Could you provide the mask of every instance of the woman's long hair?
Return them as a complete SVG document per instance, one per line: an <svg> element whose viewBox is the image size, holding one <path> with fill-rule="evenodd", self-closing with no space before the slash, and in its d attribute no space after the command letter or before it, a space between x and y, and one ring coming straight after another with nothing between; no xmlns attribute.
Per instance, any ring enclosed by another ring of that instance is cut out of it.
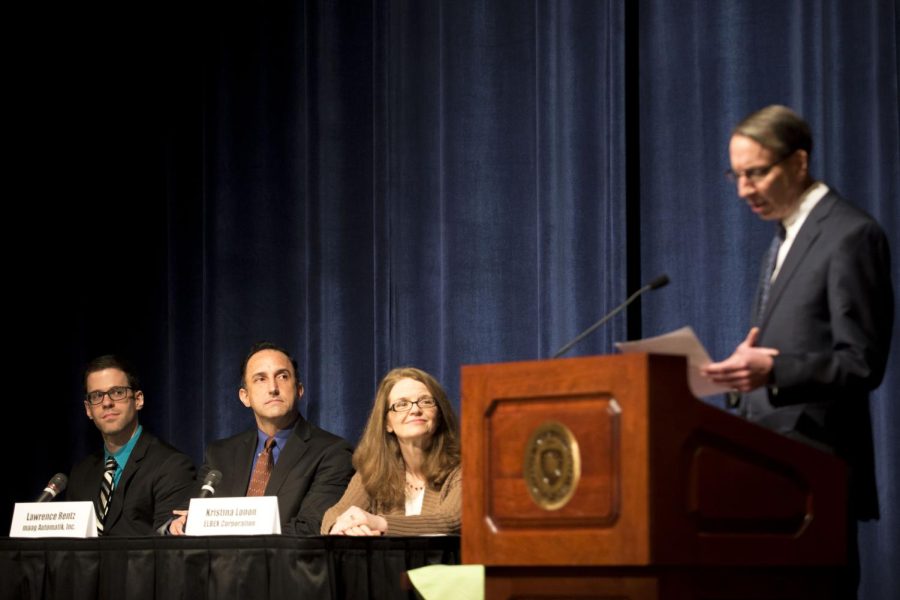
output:
<svg viewBox="0 0 900 600"><path fill-rule="evenodd" d="M442 387L431 375L419 369L411 367L400 367L392 370L385 375L378 387L373 408L358 446L353 456L353 463L372 502L375 510L386 512L403 506L405 502L405 465L397 438L394 433L387 432L387 424L390 392L398 381L407 378L422 382L436 401L438 408L435 429L422 467L428 487L438 489L454 469L459 466L460 458L458 421Z"/></svg>

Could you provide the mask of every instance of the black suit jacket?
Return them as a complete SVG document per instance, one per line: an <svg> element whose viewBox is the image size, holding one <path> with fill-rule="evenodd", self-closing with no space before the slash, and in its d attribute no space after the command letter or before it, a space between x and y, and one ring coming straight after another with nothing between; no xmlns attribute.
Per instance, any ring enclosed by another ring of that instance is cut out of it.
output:
<svg viewBox="0 0 900 600"><path fill-rule="evenodd" d="M758 346L778 348L770 385L747 394L740 405L742 414L761 425L830 450L847 459L851 469L850 507L859 519L878 517L868 393L879 385L885 371L893 323L893 299L888 242L881 228L872 218L831 191L812 209L793 243L772 286L764 315L760 315Z"/></svg>
<svg viewBox="0 0 900 600"><path fill-rule="evenodd" d="M346 441L309 423L300 416L288 441L282 449L266 489L265 495L277 496L283 534L318 535L323 513L340 499L353 474L351 447ZM252 463L257 444L257 427L240 434L211 443L206 450L204 463L198 478L201 483L210 469L217 469L224 475L216 490L216 497L245 496L251 475ZM199 495L199 487L194 491Z"/></svg>
<svg viewBox="0 0 900 600"><path fill-rule="evenodd" d="M154 535L173 516L171 511L182 506L193 486L195 471L192 461L185 455L143 429L111 497L104 526L105 535L126 536ZM72 501L91 501L99 504L99 492L104 470L104 454L102 450L89 456L71 470L65 499Z"/></svg>

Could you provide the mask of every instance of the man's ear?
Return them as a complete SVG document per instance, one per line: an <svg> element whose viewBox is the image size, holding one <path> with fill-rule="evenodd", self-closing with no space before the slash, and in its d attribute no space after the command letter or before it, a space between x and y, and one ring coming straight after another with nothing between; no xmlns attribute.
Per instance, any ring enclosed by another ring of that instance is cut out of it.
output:
<svg viewBox="0 0 900 600"><path fill-rule="evenodd" d="M242 403L245 407L250 408L250 404L249 395L247 391L243 386L239 390L239 398Z"/></svg>
<svg viewBox="0 0 900 600"><path fill-rule="evenodd" d="M797 156L797 160L800 161L798 166L801 176L805 179L809 174L809 155L807 151L801 149L796 151Z"/></svg>

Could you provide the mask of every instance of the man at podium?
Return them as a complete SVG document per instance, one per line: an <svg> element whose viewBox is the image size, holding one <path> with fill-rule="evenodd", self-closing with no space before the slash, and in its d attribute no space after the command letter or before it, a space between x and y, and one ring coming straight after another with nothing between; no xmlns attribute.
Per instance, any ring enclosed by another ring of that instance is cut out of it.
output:
<svg viewBox="0 0 900 600"><path fill-rule="evenodd" d="M774 223L776 232L763 262L748 335L729 358L707 366L703 373L713 381L734 388L733 404L745 418L785 435L830 450L846 460L850 468L850 569L857 569L854 520L878 518L868 394L880 385L885 370L893 323L893 299L888 244L884 232L871 216L844 200L833 188L813 178L808 167L813 144L808 123L788 108L775 105L764 108L747 117L734 128L729 147L731 167L725 174L736 183L738 194L759 218Z"/></svg>

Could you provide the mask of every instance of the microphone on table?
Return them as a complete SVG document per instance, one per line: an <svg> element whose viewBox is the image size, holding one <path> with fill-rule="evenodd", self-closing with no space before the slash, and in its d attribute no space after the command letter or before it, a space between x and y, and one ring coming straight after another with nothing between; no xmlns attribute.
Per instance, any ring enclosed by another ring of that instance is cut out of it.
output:
<svg viewBox="0 0 900 600"><path fill-rule="evenodd" d="M35 502L45 502L53 500L57 495L66 489L67 483L67 476L62 473L58 473L53 476Z"/></svg>
<svg viewBox="0 0 900 600"><path fill-rule="evenodd" d="M201 491L197 498L206 498L214 496L216 491L216 487L222 479L222 474L220 470L212 469L206 474L201 487ZM185 516L184 530L186 533L187 527L187 516Z"/></svg>
<svg viewBox="0 0 900 600"><path fill-rule="evenodd" d="M222 479L222 473L218 470L212 469L207 473L202 486L199 498L206 498L215 495L216 487Z"/></svg>
<svg viewBox="0 0 900 600"><path fill-rule="evenodd" d="M587 336L624 309L635 300L643 294L648 291L663 287L669 283L669 276L662 274L652 280L636 291L621 304L605 315L599 320L562 347L551 358L556 358L565 353Z"/></svg>

